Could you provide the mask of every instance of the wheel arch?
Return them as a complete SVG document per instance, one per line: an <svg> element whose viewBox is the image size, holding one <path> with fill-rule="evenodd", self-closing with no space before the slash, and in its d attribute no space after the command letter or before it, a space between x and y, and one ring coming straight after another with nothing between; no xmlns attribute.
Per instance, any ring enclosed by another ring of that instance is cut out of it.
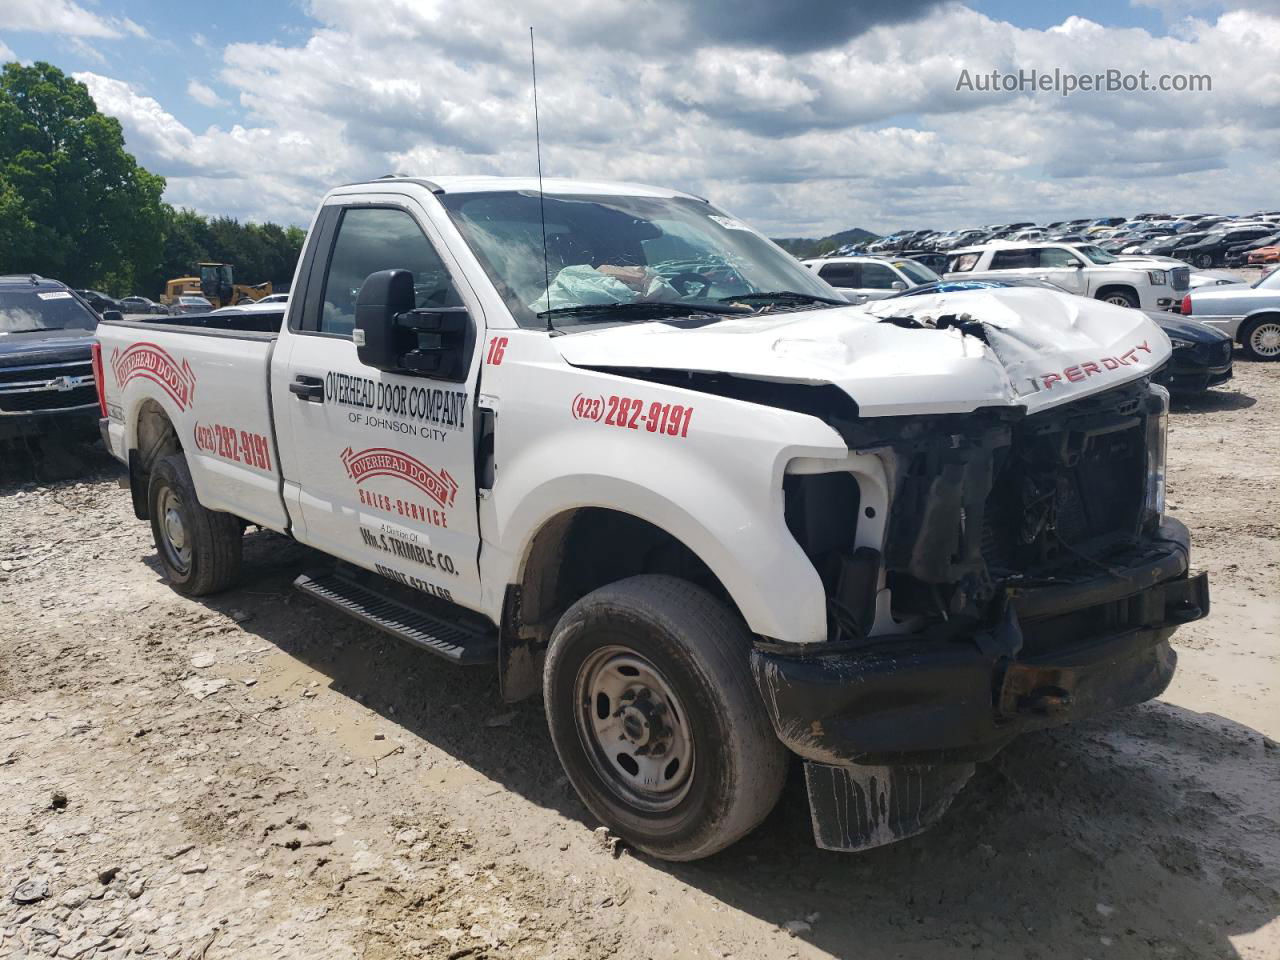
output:
<svg viewBox="0 0 1280 960"><path fill-rule="evenodd" d="M1110 282L1100 286L1094 295L1095 299L1104 300L1110 293L1123 293L1131 295L1141 305L1141 297L1139 292L1136 287L1131 284L1120 282Z"/></svg>
<svg viewBox="0 0 1280 960"><path fill-rule="evenodd" d="M142 399L131 412L126 437L127 460L131 497L135 514L140 520L150 519L147 493L152 469L159 460L169 455L185 453L173 419L158 399L148 396Z"/></svg>
<svg viewBox="0 0 1280 960"><path fill-rule="evenodd" d="M1269 320L1280 322L1280 308L1274 307L1266 307L1245 315L1237 326L1235 339L1237 343L1244 343L1245 331L1250 328L1253 324L1262 320Z"/></svg>

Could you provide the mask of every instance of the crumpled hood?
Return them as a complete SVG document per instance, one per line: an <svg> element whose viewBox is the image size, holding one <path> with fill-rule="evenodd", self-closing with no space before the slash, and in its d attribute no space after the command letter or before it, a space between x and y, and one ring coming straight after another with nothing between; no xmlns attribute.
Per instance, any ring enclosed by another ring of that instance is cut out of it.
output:
<svg viewBox="0 0 1280 960"><path fill-rule="evenodd" d="M1172 347L1158 326L1138 311L1036 287L964 291L882 300L863 306L741 318L732 317L694 328L659 322L625 325L555 338L555 343L568 364L599 369L656 369L728 374L751 379L837 385L857 403L862 416L962 413L986 406L1025 405L1031 413L1150 374L1168 359ZM940 330L931 325L938 317L964 314L979 322L988 342L953 327ZM928 326L915 330L884 319L912 317Z"/></svg>

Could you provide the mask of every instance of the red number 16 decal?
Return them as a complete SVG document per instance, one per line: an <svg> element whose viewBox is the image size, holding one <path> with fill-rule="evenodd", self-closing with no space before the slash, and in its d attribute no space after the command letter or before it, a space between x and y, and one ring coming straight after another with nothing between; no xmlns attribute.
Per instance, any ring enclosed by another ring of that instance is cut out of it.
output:
<svg viewBox="0 0 1280 960"><path fill-rule="evenodd" d="M490 341L488 349L486 362L490 365L500 365L503 360L506 347L508 343L508 337L494 337Z"/></svg>

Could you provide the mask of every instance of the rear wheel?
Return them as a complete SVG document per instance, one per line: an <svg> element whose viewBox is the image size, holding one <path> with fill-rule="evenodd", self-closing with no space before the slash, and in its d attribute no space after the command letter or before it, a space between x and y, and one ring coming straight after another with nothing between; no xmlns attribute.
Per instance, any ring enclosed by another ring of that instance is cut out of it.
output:
<svg viewBox="0 0 1280 960"><path fill-rule="evenodd" d="M674 577L643 574L599 589L578 601L564 615L553 633L545 665L544 694L551 736L568 778L592 814L639 850L667 860L694 860L719 851L752 830L775 805L784 781L789 756L773 732L749 669L750 637L739 618L706 591Z"/></svg>
<svg viewBox="0 0 1280 960"><path fill-rule="evenodd" d="M1207 269L1213 267L1214 263L1214 258L1212 254L1204 253L1195 257L1195 265L1202 269Z"/></svg>
<svg viewBox="0 0 1280 960"><path fill-rule="evenodd" d="M242 529L239 519L230 514L208 510L199 503L185 458L179 454L166 457L158 462L152 471L148 491L148 503L154 542L166 576L177 591L188 596L200 596L226 589L239 574L242 552Z"/></svg>
<svg viewBox="0 0 1280 960"><path fill-rule="evenodd" d="M1254 321L1242 330L1240 340L1245 354L1251 359L1257 361L1273 361L1280 360L1280 318L1265 318Z"/></svg>

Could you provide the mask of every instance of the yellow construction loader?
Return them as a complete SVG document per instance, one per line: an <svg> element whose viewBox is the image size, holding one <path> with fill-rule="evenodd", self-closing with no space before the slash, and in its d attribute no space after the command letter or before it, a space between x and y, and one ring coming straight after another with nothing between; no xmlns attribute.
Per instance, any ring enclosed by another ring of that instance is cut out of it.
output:
<svg viewBox="0 0 1280 960"><path fill-rule="evenodd" d="M161 302L170 305L175 303L181 295L202 295L211 302L214 308L257 301L272 293L272 285L269 281L255 285L235 284L233 278L233 268L232 264L207 262L197 264L199 275L167 280L165 293L161 296Z"/></svg>

